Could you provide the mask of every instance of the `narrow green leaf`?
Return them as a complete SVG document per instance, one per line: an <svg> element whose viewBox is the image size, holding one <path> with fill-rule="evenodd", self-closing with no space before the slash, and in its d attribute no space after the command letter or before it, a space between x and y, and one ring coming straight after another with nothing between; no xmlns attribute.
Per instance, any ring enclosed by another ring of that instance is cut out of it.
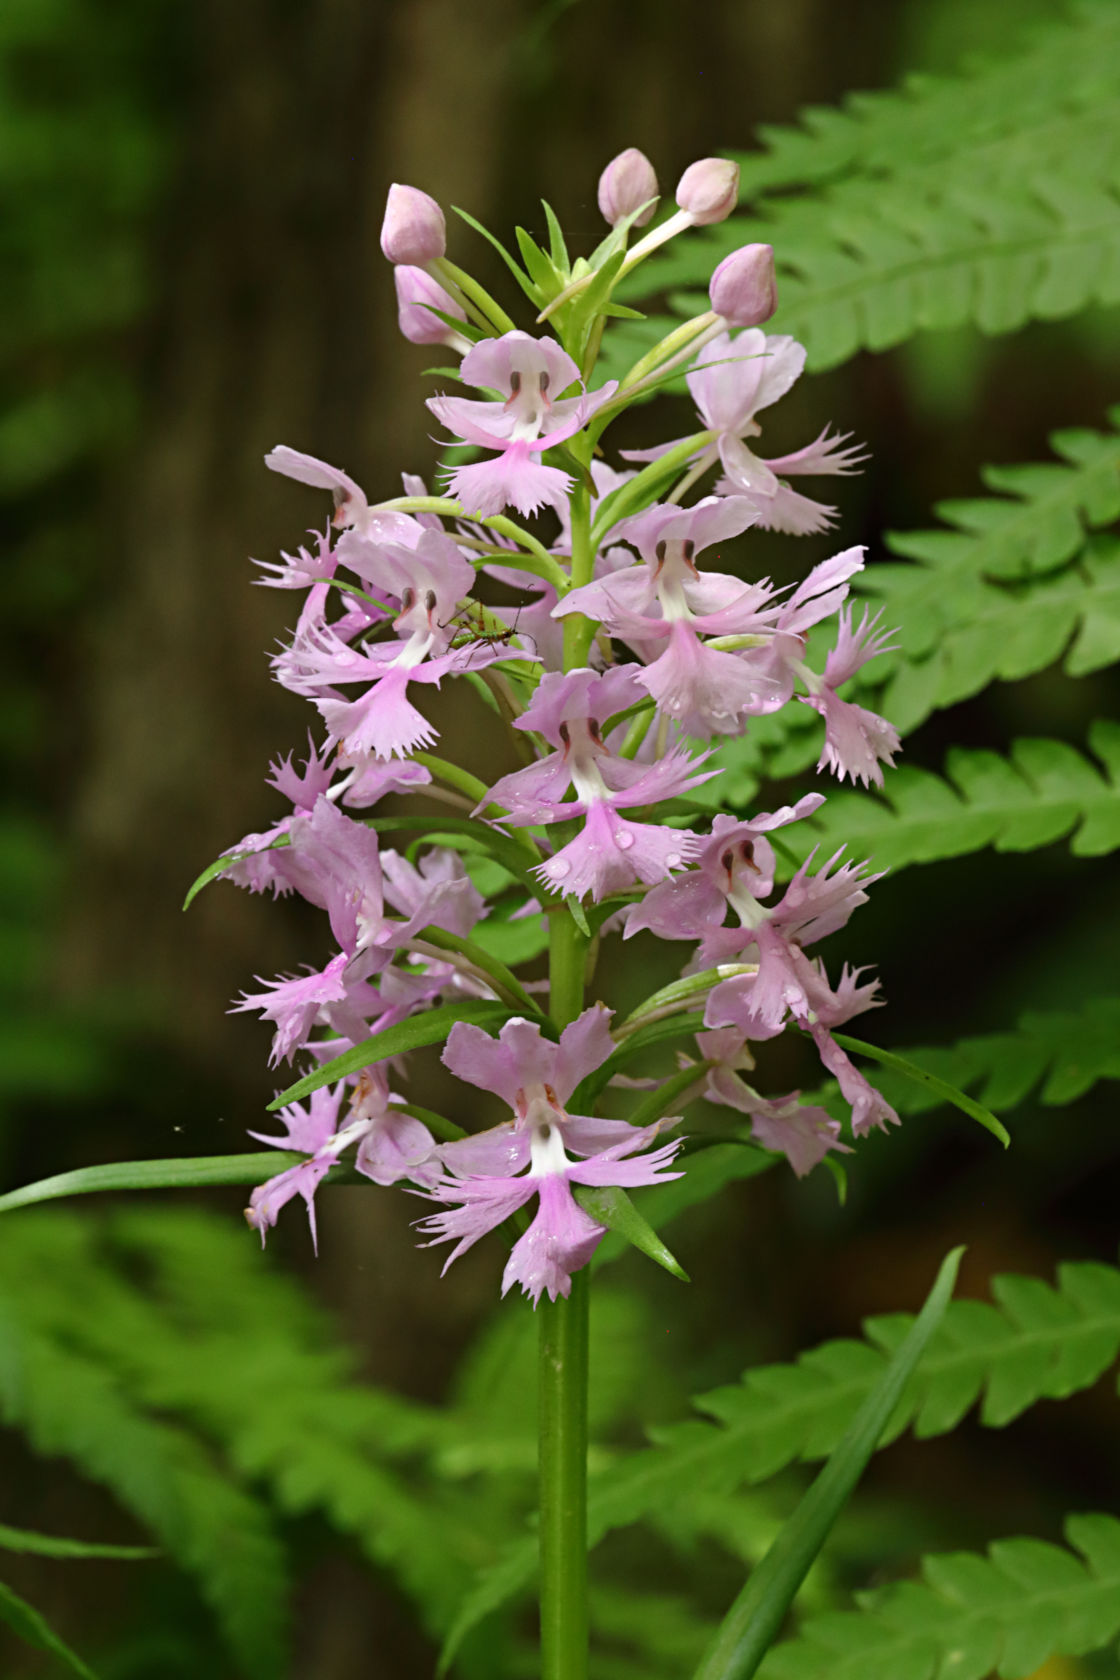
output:
<svg viewBox="0 0 1120 1680"><path fill-rule="evenodd" d="M943 1261L933 1288L914 1324L860 1408L852 1424L732 1606L695 1673L694 1680L750 1680L767 1652L800 1586L871 1457L924 1350L940 1324L952 1294L963 1249L957 1247Z"/></svg>
<svg viewBox="0 0 1120 1680"><path fill-rule="evenodd" d="M564 900L564 906L571 916L581 934L587 939L591 939L591 929L586 914L580 901L574 895L565 895Z"/></svg>
<svg viewBox="0 0 1120 1680"><path fill-rule="evenodd" d="M302 1098L315 1090L378 1062L414 1049L445 1039L456 1021L466 1021L481 1025L502 1024L511 1017L512 1012L506 1005L496 1002L467 1001L451 1006L442 1006L387 1028L305 1076L275 1098L268 1106L269 1113Z"/></svg>
<svg viewBox="0 0 1120 1680"><path fill-rule="evenodd" d="M624 1190L615 1186L605 1187L574 1186L573 1191L576 1201L596 1220L620 1236L680 1280L690 1282L690 1278L655 1231L642 1216Z"/></svg>
<svg viewBox="0 0 1120 1680"><path fill-rule="evenodd" d="M628 1118L633 1125L643 1127L653 1124L667 1115L693 1085L703 1081L708 1069L714 1064L708 1061L695 1062L671 1075L640 1101Z"/></svg>
<svg viewBox="0 0 1120 1680"><path fill-rule="evenodd" d="M16 1189L0 1197L0 1213L50 1200L97 1192L252 1184L303 1161L305 1156L279 1149L221 1156L108 1163L77 1169Z"/></svg>
<svg viewBox="0 0 1120 1680"><path fill-rule="evenodd" d="M182 909L187 910L199 892L213 880L222 874L235 862L252 854L250 851L241 853L224 855L211 862L196 878L190 887L183 902Z"/></svg>
<svg viewBox="0 0 1120 1680"><path fill-rule="evenodd" d="M68 1671L84 1680L97 1680L96 1675L56 1634L40 1613L6 1586L0 1583L0 1621L7 1623L22 1640L56 1658Z"/></svg>
<svg viewBox="0 0 1120 1680"><path fill-rule="evenodd" d="M84 1558L122 1560L149 1559L161 1555L157 1548L108 1544L90 1543L11 1528L0 1524L0 1548L13 1551L56 1558Z"/></svg>
<svg viewBox="0 0 1120 1680"><path fill-rule="evenodd" d="M502 243L487 228L459 206L451 206L455 213L486 240L499 254L522 289L532 300L536 301L536 290L528 276L520 267Z"/></svg>
<svg viewBox="0 0 1120 1680"><path fill-rule="evenodd" d="M908 1079L934 1092L983 1126L997 1138L1006 1149L1010 1144L1010 1135L997 1117L987 1108L948 1082L894 1053L844 1034L834 1034L835 1041L843 1048L871 1058L892 1069Z"/></svg>
<svg viewBox="0 0 1120 1680"><path fill-rule="evenodd" d="M549 203L542 198L542 205L545 215L550 237L549 255L555 267L566 275L571 270L571 262L562 230L558 218Z"/></svg>
<svg viewBox="0 0 1120 1680"><path fill-rule="evenodd" d="M433 925L420 930L414 939L417 943L421 941L439 950L445 950L465 956L479 971L487 976L495 991L504 996L511 1006L542 1023L547 1022L548 1017L522 985L515 974L498 958L470 939L466 939Z"/></svg>
<svg viewBox="0 0 1120 1680"><path fill-rule="evenodd" d="M523 261L540 297L543 303L549 295L560 290L562 283L547 255L525 229L517 225L515 233Z"/></svg>

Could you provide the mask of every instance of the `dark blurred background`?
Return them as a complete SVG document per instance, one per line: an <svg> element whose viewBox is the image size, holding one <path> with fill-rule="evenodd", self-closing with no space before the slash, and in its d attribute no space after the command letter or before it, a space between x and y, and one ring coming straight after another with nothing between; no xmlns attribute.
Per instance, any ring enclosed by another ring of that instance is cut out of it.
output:
<svg viewBox="0 0 1120 1680"><path fill-rule="evenodd" d="M243 1149L277 1083L266 1067L268 1029L224 1009L249 980L315 959L326 937L316 916L212 886L184 918L183 891L204 863L277 809L263 781L268 758L303 747L308 711L268 680L265 656L294 616L292 597L254 587L250 554L268 560L324 518L320 498L264 471L261 456L280 441L343 465L376 497L395 494L402 469L430 475L437 454L416 376L432 358L397 336L391 272L377 246L389 181L413 183L506 234L515 220L538 230L543 193L578 250L599 240L595 180L608 158L630 144L648 152L666 189L695 157L750 146L755 125L1009 45L1005 0L717 0L690 18L671 0L474 0L236 0L7 0L0 13L0 510L6 557L6 653L0 672L0 748L7 764L0 827L4 962L0 971L0 1179L5 1187L88 1162ZM846 1208L822 1173L804 1186L779 1173L729 1191L676 1244L699 1285L688 1318L668 1279L647 1287L705 1385L854 1325L865 1312L915 1305L949 1241L968 1239L965 1290L981 1294L993 1268L1049 1271L1057 1255L1115 1257L1111 1109L1093 1095L1066 1111L1024 1109L1008 1159L957 1116L927 1115L860 1151ZM1119 389L1120 331L1102 311L992 341L971 330L935 335L801 382L766 438L785 449L832 422L870 445L864 477L839 483L842 546L931 522L933 500L979 493L979 464L1047 459L1046 434L1063 425L1100 426ZM1010 1026L1024 1006L1065 1007L1114 989L1118 888L1110 860L1074 861L1060 845L1042 853L917 868L876 888L842 954L879 965L890 1004L870 1035L902 1047ZM291 1209L274 1242L341 1316L378 1380L434 1397L497 1281L497 1254L486 1244L439 1284L435 1257L413 1251L404 1197L341 1191L321 1196L322 1258L313 1265L300 1215ZM1090 1394L1079 1405L1092 1452L1053 1448L1045 1407L1021 1427L1038 1463L1054 1458L1053 1480L1024 1489L1000 1438L894 1451L883 1474L943 1502L953 1486L981 1479L1002 1511L993 1532L1115 1488L1116 1440L1097 1424L1107 1400ZM1041 675L935 718L906 745L910 761L936 767L953 740L1003 747L1018 733L1083 739L1087 722L1115 701L1105 681ZM43 1473L5 1436L19 1508L0 1518L34 1524ZM446 709L443 752L483 770L472 713ZM504 288L487 247L450 216L452 258ZM1056 0L1019 0L1014 30L1065 13ZM686 430L684 404L658 418L667 437ZM612 958L609 973L624 994L640 983ZM826 539L797 550L797 568L829 551ZM240 1191L208 1199L237 1221Z"/></svg>

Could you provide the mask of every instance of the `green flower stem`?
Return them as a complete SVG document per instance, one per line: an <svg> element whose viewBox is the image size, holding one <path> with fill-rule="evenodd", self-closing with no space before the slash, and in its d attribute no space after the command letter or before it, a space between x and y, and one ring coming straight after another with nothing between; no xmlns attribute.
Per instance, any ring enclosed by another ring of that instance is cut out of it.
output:
<svg viewBox="0 0 1120 1680"><path fill-rule="evenodd" d="M614 1031L616 1039L620 1039L653 1021L681 1011L701 994L706 992L722 981L757 973L758 964L753 963L725 963L670 983L646 998Z"/></svg>
<svg viewBox="0 0 1120 1680"><path fill-rule="evenodd" d="M488 791L487 785L468 771L437 756L423 752L414 752L412 756L416 762L427 768L438 779L467 796L476 804L486 798Z"/></svg>
<svg viewBox="0 0 1120 1680"><path fill-rule="evenodd" d="M448 280L473 307L482 318L480 325L495 327L500 335L513 330L516 324L481 285L467 272L444 257L439 259L432 265L443 279Z"/></svg>
<svg viewBox="0 0 1120 1680"><path fill-rule="evenodd" d="M416 750L412 756L414 761L429 769L433 776L466 796L474 808L486 799L489 791L487 785L468 771L437 756ZM541 853L532 837L523 829L510 826L509 839L524 850L529 864L534 865L541 861ZM490 815L504 819L507 814L499 805L488 803L480 814L484 817ZM431 798L436 791L429 787L425 792Z"/></svg>
<svg viewBox="0 0 1120 1680"><path fill-rule="evenodd" d="M471 941L438 927L427 926L408 942L408 948L422 955L437 955L442 952L461 956L484 978L489 981L500 998L514 1008L522 1011L530 1018L543 1019L543 1013L509 968Z"/></svg>
<svg viewBox="0 0 1120 1680"><path fill-rule="evenodd" d="M591 531L590 544L591 557L612 526L632 512L638 512L651 503L662 483L670 481L681 467L686 466L692 456L711 442L715 434L708 429L682 440L644 468L633 478L606 499ZM573 588L575 584L575 543L573 534ZM587 579L580 581L590 581L591 569L589 565Z"/></svg>
<svg viewBox="0 0 1120 1680"><path fill-rule="evenodd" d="M493 515L476 519L478 524L510 538L540 563L532 569L534 574L546 577L563 591L569 587L568 575L537 538L503 515ZM376 504L372 511L426 512L452 518L470 518L471 514L458 499L431 495L407 496L386 499ZM517 568L524 556L512 551L502 551L505 565Z"/></svg>
<svg viewBox="0 0 1120 1680"><path fill-rule="evenodd" d="M632 721L619 751L619 756L626 759L633 759L639 750L653 722L656 708L652 704L647 708L643 709Z"/></svg>
<svg viewBox="0 0 1120 1680"><path fill-rule="evenodd" d="M591 541L590 524L590 497L585 484L578 483L571 494L572 547L571 568L571 588L577 588L591 582L593 574L595 548ZM581 614L572 613L564 618L563 625L565 671L581 667L586 664L596 627L595 623Z"/></svg>
<svg viewBox="0 0 1120 1680"><path fill-rule="evenodd" d="M540 1304L539 1392L541 1680L587 1680L588 1665L586 1469L589 1275L586 1267L572 1275L570 1297Z"/></svg>
<svg viewBox="0 0 1120 1680"><path fill-rule="evenodd" d="M587 1428L589 1277L586 1268L572 1275L570 1297L539 1303L539 1455L541 1680L588 1680L587 1551ZM583 1008L588 940L567 908L550 916L550 1014L560 1031L576 1018ZM590 498L585 484L578 484L571 493L572 587L591 580L595 552L590 539ZM570 670L585 664L595 626L580 615L571 615L564 624L564 669Z"/></svg>
<svg viewBox="0 0 1120 1680"><path fill-rule="evenodd" d="M695 341L701 337L723 327L722 319L711 310L682 323L635 363L620 382L620 394L631 393L653 372L663 372L668 365L677 365L689 353L696 351L699 347Z"/></svg>

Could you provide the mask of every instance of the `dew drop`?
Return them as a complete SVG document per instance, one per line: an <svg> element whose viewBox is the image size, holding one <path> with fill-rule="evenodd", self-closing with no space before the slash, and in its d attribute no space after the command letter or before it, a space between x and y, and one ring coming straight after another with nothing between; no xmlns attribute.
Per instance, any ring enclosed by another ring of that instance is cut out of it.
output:
<svg viewBox="0 0 1120 1680"><path fill-rule="evenodd" d="M681 863L681 856L676 853L669 853L666 859L667 867L671 869L679 867Z"/></svg>
<svg viewBox="0 0 1120 1680"><path fill-rule="evenodd" d="M570 866L566 859L557 859L552 864L550 868L549 873L553 879L564 879L570 872Z"/></svg>
<svg viewBox="0 0 1120 1680"><path fill-rule="evenodd" d="M634 844L634 836L627 830L620 830L614 835L615 843L618 849L624 851L631 849Z"/></svg>

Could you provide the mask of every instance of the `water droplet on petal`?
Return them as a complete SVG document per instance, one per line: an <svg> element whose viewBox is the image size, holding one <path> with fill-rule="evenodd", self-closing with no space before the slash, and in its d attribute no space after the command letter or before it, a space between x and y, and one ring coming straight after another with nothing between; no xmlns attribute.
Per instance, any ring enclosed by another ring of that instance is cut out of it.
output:
<svg viewBox="0 0 1120 1680"><path fill-rule="evenodd" d="M567 860L561 858L553 861L549 869L550 876L554 879L564 879L570 872L570 866Z"/></svg>
<svg viewBox="0 0 1120 1680"><path fill-rule="evenodd" d="M627 830L623 829L617 832L614 836L615 843L618 849L624 851L631 849L634 844L634 835Z"/></svg>
<svg viewBox="0 0 1120 1680"><path fill-rule="evenodd" d="M682 860L680 854L676 853L669 853L666 859L666 863L668 868L672 869L680 866Z"/></svg>

